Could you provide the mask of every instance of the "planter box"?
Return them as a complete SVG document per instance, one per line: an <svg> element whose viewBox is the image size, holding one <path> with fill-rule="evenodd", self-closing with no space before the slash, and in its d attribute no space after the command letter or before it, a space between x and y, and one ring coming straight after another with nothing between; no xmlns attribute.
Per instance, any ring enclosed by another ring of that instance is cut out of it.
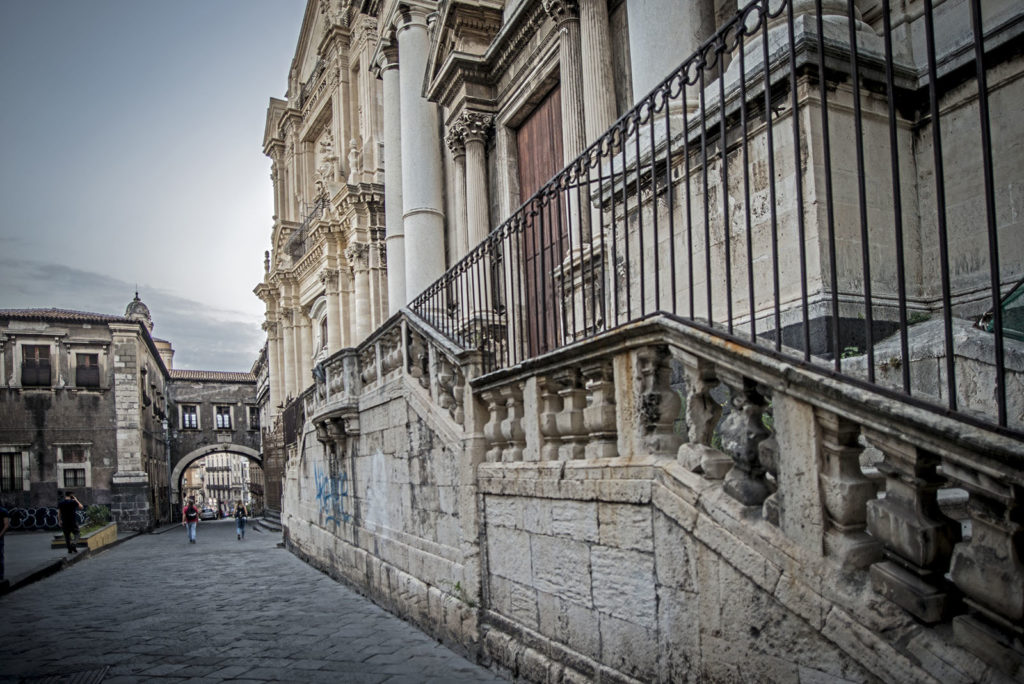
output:
<svg viewBox="0 0 1024 684"><path fill-rule="evenodd" d="M117 522L110 522L104 526L87 534L82 535L75 544L77 548L86 548L90 550L98 549L117 540ZM55 535L51 545L51 549L60 549L65 547L65 543L63 533Z"/></svg>

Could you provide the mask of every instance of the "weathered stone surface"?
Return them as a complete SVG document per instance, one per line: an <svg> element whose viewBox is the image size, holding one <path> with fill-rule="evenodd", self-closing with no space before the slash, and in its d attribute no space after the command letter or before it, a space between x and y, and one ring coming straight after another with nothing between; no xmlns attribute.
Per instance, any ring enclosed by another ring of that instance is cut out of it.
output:
<svg viewBox="0 0 1024 684"><path fill-rule="evenodd" d="M531 544L533 572L532 580L538 589L577 603L588 605L592 604L590 580L591 564L589 547L584 544L566 539L537 535L532 537ZM514 548L516 553L522 554L521 548Z"/></svg>
<svg viewBox="0 0 1024 684"><path fill-rule="evenodd" d="M595 546L591 552L592 587L594 607L601 612L642 625L654 625L657 608L656 604L654 559L652 555L629 550Z"/></svg>
<svg viewBox="0 0 1024 684"><path fill-rule="evenodd" d="M528 585L533 583L533 567L535 563L531 546L531 536L524 532L495 527L488 535L487 542L489 568L491 573ZM544 551L550 551L550 546L543 546ZM541 562L541 567L546 567ZM538 549L538 553L544 552Z"/></svg>
<svg viewBox="0 0 1024 684"><path fill-rule="evenodd" d="M598 507L599 541L603 545L649 552L654 550L654 538L650 507L610 504L602 504Z"/></svg>
<svg viewBox="0 0 1024 684"><path fill-rule="evenodd" d="M564 644L577 652L592 658L600 658L600 633L598 615L590 606L567 600L540 590L537 595L540 619L540 631L547 637Z"/></svg>

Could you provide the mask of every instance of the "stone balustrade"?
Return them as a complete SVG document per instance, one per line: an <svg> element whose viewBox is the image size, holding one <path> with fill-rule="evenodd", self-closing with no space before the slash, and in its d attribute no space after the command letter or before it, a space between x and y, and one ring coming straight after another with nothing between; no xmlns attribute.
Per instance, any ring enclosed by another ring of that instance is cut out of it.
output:
<svg viewBox="0 0 1024 684"><path fill-rule="evenodd" d="M1020 549L1023 473L1020 442L952 423L941 416L896 403L833 379L801 371L768 355L734 346L665 319L631 329L628 336L613 334L585 344L576 344L515 371L490 374L474 384L487 418L483 428L485 462L495 465L553 461L590 461L607 468L639 458L680 465L737 502L751 515L771 523L773 535L783 535L844 573L858 573L881 596L926 626L952 621L958 644L1011 673L1024 662L1024 565ZM950 519L940 496L956 487L968 492L968 520Z"/></svg>

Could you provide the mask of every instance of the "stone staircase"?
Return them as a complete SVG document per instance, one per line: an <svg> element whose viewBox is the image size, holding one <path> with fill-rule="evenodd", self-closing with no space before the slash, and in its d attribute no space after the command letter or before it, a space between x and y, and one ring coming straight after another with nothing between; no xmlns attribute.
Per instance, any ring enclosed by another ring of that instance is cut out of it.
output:
<svg viewBox="0 0 1024 684"><path fill-rule="evenodd" d="M280 511L268 508L263 511L263 517L255 519L255 524L257 529L270 531L278 533L282 532L282 526L280 518Z"/></svg>

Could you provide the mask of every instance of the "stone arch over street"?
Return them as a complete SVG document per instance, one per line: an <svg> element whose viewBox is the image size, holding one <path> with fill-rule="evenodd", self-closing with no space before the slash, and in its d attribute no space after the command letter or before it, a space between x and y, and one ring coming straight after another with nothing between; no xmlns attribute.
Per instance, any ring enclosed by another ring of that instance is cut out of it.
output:
<svg viewBox="0 0 1024 684"><path fill-rule="evenodd" d="M262 454L258 450L242 445L231 443L215 443L201 446L178 458L173 462L170 477L171 501L176 504L180 504L181 500L180 492L182 475L189 466L202 457L218 453L227 453L242 456L254 462L262 468L263 464Z"/></svg>

